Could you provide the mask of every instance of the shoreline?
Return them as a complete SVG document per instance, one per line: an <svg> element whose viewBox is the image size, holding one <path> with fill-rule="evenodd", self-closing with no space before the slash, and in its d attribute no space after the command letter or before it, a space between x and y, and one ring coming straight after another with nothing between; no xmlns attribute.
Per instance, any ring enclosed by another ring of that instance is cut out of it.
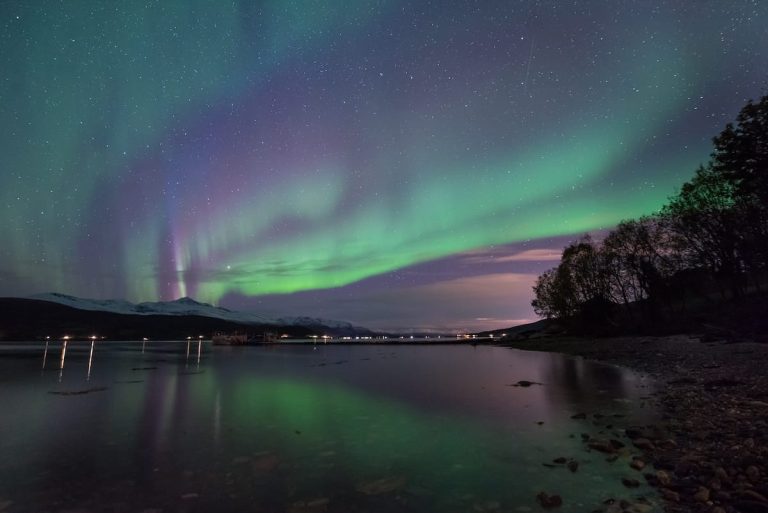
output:
<svg viewBox="0 0 768 513"><path fill-rule="evenodd" d="M661 337L633 336L596 339L561 337L516 341L498 345L518 349L559 353L626 367L655 380L657 384L652 400L660 415L660 421L654 426L626 426L624 431L643 461L627 469L657 488L664 501L665 511L672 512L722 513L768 513L768 344L682 335Z"/></svg>

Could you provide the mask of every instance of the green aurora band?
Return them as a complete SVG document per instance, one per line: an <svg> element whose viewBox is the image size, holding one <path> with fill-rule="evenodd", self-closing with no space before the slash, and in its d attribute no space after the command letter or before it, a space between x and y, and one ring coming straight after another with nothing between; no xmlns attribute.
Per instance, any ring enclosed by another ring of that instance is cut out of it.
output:
<svg viewBox="0 0 768 513"><path fill-rule="evenodd" d="M759 49L767 7L737 3L703 9L659 3L654 9L635 2L591 2L588 9L551 2L490 2L478 10L457 1L433 8L421 2L274 1L262 5L170 2L144 5L96 6L47 2L4 2L0 92L0 209L0 273L5 294L56 290L91 296L152 300L190 295L214 303L231 292L251 296L340 287L370 277L479 248L608 228L622 219L654 212L708 155L710 139L748 97L760 94L759 70L768 67L766 52Z"/></svg>

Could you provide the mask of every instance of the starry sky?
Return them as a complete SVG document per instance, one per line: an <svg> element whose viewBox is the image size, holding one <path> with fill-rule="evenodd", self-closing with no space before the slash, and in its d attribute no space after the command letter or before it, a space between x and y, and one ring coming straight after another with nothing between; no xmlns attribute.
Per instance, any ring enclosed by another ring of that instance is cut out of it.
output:
<svg viewBox="0 0 768 513"><path fill-rule="evenodd" d="M622 219L654 212L708 157L712 139L747 100L768 92L768 2L745 0L477 1L339 0L59 2L40 0L0 2L0 295L22 295L54 291L86 297L161 301L186 296L232 308L282 315L310 315L343 319L378 329L459 330L497 328L532 320L531 286L538 272L555 265L561 246L586 231L606 230Z"/></svg>

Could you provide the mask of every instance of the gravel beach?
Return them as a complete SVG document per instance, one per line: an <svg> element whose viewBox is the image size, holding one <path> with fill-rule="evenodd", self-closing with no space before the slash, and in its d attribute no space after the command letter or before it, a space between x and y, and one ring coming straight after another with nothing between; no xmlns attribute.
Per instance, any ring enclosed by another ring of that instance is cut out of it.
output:
<svg viewBox="0 0 768 513"><path fill-rule="evenodd" d="M628 466L635 472L637 479L645 479L659 490L668 512L749 513L768 513L768 345L742 341L735 342L711 336L678 336L661 337L575 338L544 338L510 342L507 346L519 349L558 352L628 367L652 378L657 388L649 400L660 411L660 423L650 426L623 426L623 438L634 447ZM611 445L597 439L585 439L587 449L611 453ZM637 511L637 505L607 502L607 511ZM632 484L632 478L628 477L627 487Z"/></svg>

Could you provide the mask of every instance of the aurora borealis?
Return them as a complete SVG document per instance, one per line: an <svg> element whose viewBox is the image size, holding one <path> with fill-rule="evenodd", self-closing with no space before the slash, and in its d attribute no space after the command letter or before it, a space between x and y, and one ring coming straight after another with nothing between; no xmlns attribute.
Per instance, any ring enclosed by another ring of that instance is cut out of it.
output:
<svg viewBox="0 0 768 513"><path fill-rule="evenodd" d="M711 139L748 99L765 94L768 86L768 4L759 0L709 1L381 1L123 2L118 4L40 1L0 3L0 210L0 295L20 295L56 291L82 296L144 301L188 296L233 308L340 318L377 328L461 329L494 328L531 319L530 286L536 273L552 265L553 251L585 231L607 229L622 219L652 212L708 157Z"/></svg>

